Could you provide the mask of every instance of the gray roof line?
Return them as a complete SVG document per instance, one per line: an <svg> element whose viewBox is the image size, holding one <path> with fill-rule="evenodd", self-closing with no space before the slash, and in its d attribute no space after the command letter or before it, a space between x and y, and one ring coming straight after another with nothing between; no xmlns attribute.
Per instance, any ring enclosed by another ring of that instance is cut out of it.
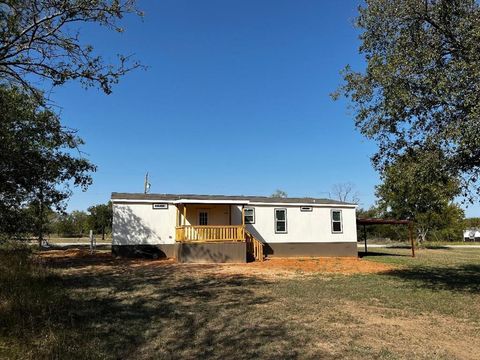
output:
<svg viewBox="0 0 480 360"><path fill-rule="evenodd" d="M188 194L154 194L132 193L121 193L113 192L111 196L111 200L118 200L122 199L129 200L178 200L184 199L189 200L218 200L227 201L225 200L239 201L243 200L253 202L276 203L294 203L317 204L346 205L356 205L356 204L329 199L305 197L301 198L288 198L260 196L226 195L210 195Z"/></svg>

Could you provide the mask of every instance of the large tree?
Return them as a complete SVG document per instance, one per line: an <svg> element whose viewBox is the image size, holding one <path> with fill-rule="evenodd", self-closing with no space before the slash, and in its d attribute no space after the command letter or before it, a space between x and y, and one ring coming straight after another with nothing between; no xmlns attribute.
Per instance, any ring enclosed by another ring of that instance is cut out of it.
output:
<svg viewBox="0 0 480 360"><path fill-rule="evenodd" d="M46 106L45 94L38 87L58 86L72 80L80 81L85 87L99 86L107 95L121 76L140 65L127 55L119 55L116 63L107 62L95 52L92 46L84 42L80 31L87 24L121 32L120 20L129 13L141 15L135 6L135 0L0 0L0 224L0 233L19 233L33 227L33 231L41 239L45 230L45 213L50 208L62 210L71 192L71 185L85 188L91 183L90 173L95 167L85 158L79 149L83 142L72 129L63 128L56 113ZM33 213L34 221L27 220Z"/></svg>
<svg viewBox="0 0 480 360"><path fill-rule="evenodd" d="M409 151L442 153L443 162L434 164L424 163L427 170L437 167L459 180L463 194L471 200L475 193L480 193L479 177L480 173L480 4L474 0L365 0L365 6L360 7L356 24L360 30L360 52L366 60L366 68L362 71L355 71L348 65L344 70L344 84L335 95L343 95L350 99L353 106L357 126L364 135L376 141L380 147L373 159L374 165L382 172L393 161Z"/></svg>
<svg viewBox="0 0 480 360"><path fill-rule="evenodd" d="M106 63L101 56L95 54L92 46L81 41L80 34L81 25L87 23L95 24L121 33L123 29L118 23L127 13L141 14L135 7L135 0L0 0L0 82L21 87L38 95L36 89L37 80L45 80L53 85L60 85L70 80L79 80L86 86L99 86L105 93L110 93L114 83L128 71L139 66L137 62L132 62L129 55L119 55L117 64Z"/></svg>
<svg viewBox="0 0 480 360"><path fill-rule="evenodd" d="M76 131L63 127L58 116L49 108L39 105L36 98L13 88L0 87L0 233L18 233L22 222L23 212L26 207L30 207L35 217L33 230L41 241L44 233L45 217L47 213L46 209L54 208L58 210L63 210L66 199L70 196L72 186L76 186L86 189L92 180L90 174L96 168L83 155L79 147L83 144L82 139L77 136Z"/></svg>
<svg viewBox="0 0 480 360"><path fill-rule="evenodd" d="M333 185L330 194L334 198L340 201L345 202L349 202L353 203L358 204L360 200L359 198L359 194L354 184L350 182L344 183L337 183Z"/></svg>
<svg viewBox="0 0 480 360"><path fill-rule="evenodd" d="M89 222L90 228L96 232L102 234L102 240L104 240L106 231L111 231L113 219L113 214L112 203L108 202L107 204L99 204L88 208L89 216Z"/></svg>
<svg viewBox="0 0 480 360"><path fill-rule="evenodd" d="M452 201L460 192L458 180L439 170L438 166L442 161L438 152L435 157L430 153L413 153L400 158L387 166L381 176L382 182L376 189L376 194L378 198L378 206L382 216L403 219L408 219L414 221L418 237L423 242L432 231L438 233L442 230L455 229L463 222L463 211ZM431 163L436 169L428 169Z"/></svg>

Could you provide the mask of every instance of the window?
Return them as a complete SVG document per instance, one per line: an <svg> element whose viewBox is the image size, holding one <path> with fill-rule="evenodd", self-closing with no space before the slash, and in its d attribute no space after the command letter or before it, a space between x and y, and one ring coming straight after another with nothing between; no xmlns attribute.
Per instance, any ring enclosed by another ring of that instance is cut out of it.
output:
<svg viewBox="0 0 480 360"><path fill-rule="evenodd" d="M343 229L342 218L342 211L340 210L332 210L331 213L332 229L332 233L342 233Z"/></svg>
<svg viewBox="0 0 480 360"><path fill-rule="evenodd" d="M208 225L208 212L204 211L200 211L199 214L199 220L198 222L200 226L204 226Z"/></svg>
<svg viewBox="0 0 480 360"><path fill-rule="evenodd" d="M153 209L168 209L168 204L164 203L154 203L152 206Z"/></svg>
<svg viewBox="0 0 480 360"><path fill-rule="evenodd" d="M255 209L253 208L244 208L244 220L245 224L254 224L255 222Z"/></svg>
<svg viewBox="0 0 480 360"><path fill-rule="evenodd" d="M302 206L300 209L301 212L312 212L313 210L313 208L309 206Z"/></svg>
<svg viewBox="0 0 480 360"><path fill-rule="evenodd" d="M276 209L274 210L275 214L275 232L278 233L287 233L287 210L285 209Z"/></svg>

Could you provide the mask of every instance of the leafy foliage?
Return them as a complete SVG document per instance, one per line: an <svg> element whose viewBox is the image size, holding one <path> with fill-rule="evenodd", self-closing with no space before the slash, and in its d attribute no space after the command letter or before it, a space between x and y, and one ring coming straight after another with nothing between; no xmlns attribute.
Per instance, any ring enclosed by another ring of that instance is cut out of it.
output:
<svg viewBox="0 0 480 360"><path fill-rule="evenodd" d="M270 197L283 198L287 198L288 196L288 194L284 191L280 189L278 189L270 195L272 196Z"/></svg>
<svg viewBox="0 0 480 360"><path fill-rule="evenodd" d="M47 210L53 207L57 210L62 210L65 205L65 200L71 195L71 186L77 186L85 190L90 184L92 180L90 175L96 168L84 157L79 148L83 143L82 139L76 135L76 131L62 127L59 117L50 109L37 103L37 99L15 89L9 89L0 85L0 233L18 233L23 227L19 226L25 218L25 208L29 205L33 220L34 232L41 237L45 230L44 226Z"/></svg>
<svg viewBox="0 0 480 360"><path fill-rule="evenodd" d="M113 214L112 203L108 201L108 204L99 204L88 208L89 214L90 212L89 219L89 223L92 230L96 233L102 233L102 239L105 239L105 232L111 232L112 225L113 219Z"/></svg>
<svg viewBox="0 0 480 360"><path fill-rule="evenodd" d="M79 32L79 23L93 23L120 32L124 31L117 23L128 13L142 14L135 8L135 0L75 0L71 1L59 0L32 0L28 1L9 0L0 2L0 82L20 86L42 97L36 92L33 80L47 80L55 86L63 84L70 80L80 80L85 87L97 85L106 93L110 93L112 86L123 75L129 71L140 66L137 62L130 62L130 56L118 55L118 65L106 64L102 57L94 54L92 46L81 42Z"/></svg>
<svg viewBox="0 0 480 360"><path fill-rule="evenodd" d="M432 153L436 158L440 153L443 161L433 163L423 162L426 171L441 171L459 179L462 193L472 201L475 194L480 192L479 178L480 170L480 4L474 0L401 0L397 1L383 0L366 0L366 5L360 8L356 24L362 30L360 52L365 56L366 68L363 72L353 71L349 65L343 71L345 83L334 96L343 95L350 99L354 109L356 124L361 133L378 143L379 151L372 159L377 169L384 170L394 161L410 151Z"/></svg>
<svg viewBox="0 0 480 360"><path fill-rule="evenodd" d="M419 240L426 240L428 234L435 230L437 235L443 234L444 240L452 240L461 238L461 231L463 220L463 211L452 201L459 192L459 185L457 180L440 171L430 171L425 163L436 164L439 160L427 152L398 158L396 162L387 166L382 176L383 183L376 187L376 194L379 199L378 203L379 209L383 216L404 219L412 219L415 223Z"/></svg>
<svg viewBox="0 0 480 360"><path fill-rule="evenodd" d="M465 219L464 224L464 228L467 229L480 229L480 218L478 217L472 217L474 218L469 218Z"/></svg>
<svg viewBox="0 0 480 360"><path fill-rule="evenodd" d="M88 234L89 228L89 216L86 212L77 210L70 213L66 213L60 214L50 222L52 230L59 235L64 237L77 236L81 237Z"/></svg>

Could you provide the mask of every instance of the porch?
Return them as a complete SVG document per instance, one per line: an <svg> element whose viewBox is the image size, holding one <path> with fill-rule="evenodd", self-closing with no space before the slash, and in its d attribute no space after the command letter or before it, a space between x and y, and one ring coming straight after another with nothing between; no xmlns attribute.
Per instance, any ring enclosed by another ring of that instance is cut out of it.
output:
<svg viewBox="0 0 480 360"><path fill-rule="evenodd" d="M205 203L182 203L176 205L177 210L176 215L176 225L175 240L179 242L245 242L245 236L244 205L235 203L221 204Z"/></svg>
<svg viewBox="0 0 480 360"><path fill-rule="evenodd" d="M195 244L202 245L204 250L207 243L216 248L221 244L234 244L245 243L246 254L255 260L263 261L264 257L263 248L263 243L257 239L246 229L245 222L245 211L244 204L231 203L227 204L212 204L184 203L182 204L177 204L175 237L175 241L186 246Z"/></svg>

